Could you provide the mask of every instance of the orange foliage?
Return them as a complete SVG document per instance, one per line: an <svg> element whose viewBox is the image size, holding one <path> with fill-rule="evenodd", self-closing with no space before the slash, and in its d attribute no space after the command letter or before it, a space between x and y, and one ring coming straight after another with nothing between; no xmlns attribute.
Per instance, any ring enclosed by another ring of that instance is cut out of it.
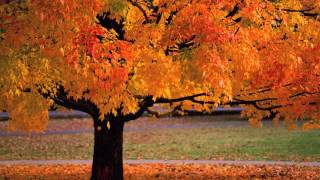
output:
<svg viewBox="0 0 320 180"><path fill-rule="evenodd" d="M69 108L93 112L90 108L83 107L78 103L85 102L98 109L101 120L106 115L125 115L136 114L148 107L158 103L175 103L179 101L187 101L188 107L209 111L213 106L224 105L244 105L246 110L243 114L250 117L256 125L265 117L284 117L288 124L292 124L298 119L310 119L315 123L319 123L320 95L320 36L319 32L320 26L319 18L320 4L316 1L293 0L283 1L247 0L206 0L194 1L184 0L178 1L170 0L142 1L130 0L126 1L116 0L56 0L48 1L33 0L29 1L11 1L0 6L0 73L5 76L0 76L0 110L7 110L15 120L11 123L20 123L19 128L27 130L41 130L45 127L38 124L46 121L34 121L36 129L29 125L23 126L25 117L35 113L38 118L46 119L47 115L41 111L57 104ZM9 104L24 100L26 105L32 101L42 102L35 106L19 108ZM14 111L23 111L27 109L28 113L10 113ZM32 98L24 98L25 92Z"/></svg>

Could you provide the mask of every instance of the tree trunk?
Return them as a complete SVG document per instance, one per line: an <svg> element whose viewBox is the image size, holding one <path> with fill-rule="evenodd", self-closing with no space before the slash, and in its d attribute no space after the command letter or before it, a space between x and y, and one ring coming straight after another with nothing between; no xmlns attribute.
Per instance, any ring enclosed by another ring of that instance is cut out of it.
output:
<svg viewBox="0 0 320 180"><path fill-rule="evenodd" d="M109 118L105 118L107 119L101 122L98 118L94 118L94 151L93 158L92 173L91 180L123 180L123 160L122 156L123 148L123 132L124 122L119 119ZM110 124L110 128L108 128L108 120Z"/></svg>

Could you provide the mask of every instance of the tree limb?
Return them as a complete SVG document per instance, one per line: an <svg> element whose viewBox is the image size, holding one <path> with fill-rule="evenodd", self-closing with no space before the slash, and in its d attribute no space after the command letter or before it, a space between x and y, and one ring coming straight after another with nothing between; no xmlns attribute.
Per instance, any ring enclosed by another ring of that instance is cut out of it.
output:
<svg viewBox="0 0 320 180"><path fill-rule="evenodd" d="M178 104L180 105L175 106L172 110L168 112L162 113L158 111L150 110L152 109L148 108L147 109L146 111L150 114L156 116L158 118L163 117L174 114L177 110L181 109L182 103Z"/></svg>
<svg viewBox="0 0 320 180"><path fill-rule="evenodd" d="M71 97L68 97L68 93L66 92L62 86L61 86L57 89L57 93L56 94L52 96L50 93L51 92L45 93L41 92L41 90L38 90L39 94L48 99L52 99L53 100L55 104L62 106L68 109L72 109L77 110L88 113L90 115L93 117L99 116L99 110L94 103L84 99L75 100Z"/></svg>
<svg viewBox="0 0 320 180"><path fill-rule="evenodd" d="M238 2L234 7L225 17L226 18L231 17L238 13L239 9Z"/></svg>
<svg viewBox="0 0 320 180"><path fill-rule="evenodd" d="M170 99L164 98L159 98L155 100L155 104L157 103L161 104L162 103L172 103L184 101L188 100L192 100L197 97L204 96L207 94L205 93L200 93L198 94L192 95L179 98Z"/></svg>
<svg viewBox="0 0 320 180"><path fill-rule="evenodd" d="M288 12L293 13L295 12L303 14L304 16L315 17L319 15L320 15L320 13L312 13L308 11L310 11L314 9L315 8L311 8L302 10L286 9L282 9L280 10Z"/></svg>
<svg viewBox="0 0 320 180"><path fill-rule="evenodd" d="M152 100L152 96L148 96L146 97L139 103L139 107L140 107L138 111L134 113L130 113L130 114L124 116L124 121L126 122L137 119L138 118L143 115L144 112L150 107L154 105L154 101Z"/></svg>
<svg viewBox="0 0 320 180"><path fill-rule="evenodd" d="M128 2L132 4L132 5L136 7L142 12L145 19L146 23L149 23L150 22L148 16L146 12L142 7L136 0L135 2L132 0L128 0Z"/></svg>

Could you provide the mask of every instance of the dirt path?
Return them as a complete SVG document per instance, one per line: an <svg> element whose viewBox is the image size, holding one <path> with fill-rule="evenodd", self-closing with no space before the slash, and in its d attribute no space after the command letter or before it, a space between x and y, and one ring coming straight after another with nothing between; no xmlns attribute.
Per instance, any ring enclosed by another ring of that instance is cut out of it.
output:
<svg viewBox="0 0 320 180"><path fill-rule="evenodd" d="M273 165L302 166L315 167L319 167L320 169L320 162L304 162L282 161L236 161L216 160L125 160L124 163L127 164L198 164L219 165ZM14 160L10 161L0 161L0 165L34 165L57 165L78 164L91 164L93 160Z"/></svg>

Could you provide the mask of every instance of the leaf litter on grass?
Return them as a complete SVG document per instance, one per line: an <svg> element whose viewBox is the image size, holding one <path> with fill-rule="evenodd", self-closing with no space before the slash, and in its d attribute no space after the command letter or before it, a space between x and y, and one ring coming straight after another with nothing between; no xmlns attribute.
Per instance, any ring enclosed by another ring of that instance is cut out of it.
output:
<svg viewBox="0 0 320 180"><path fill-rule="evenodd" d="M198 179L196 180L215 179L311 179L320 179L320 168L318 167L295 166L275 165L217 165L195 164L126 164L124 167L124 173L125 179L132 180L148 180L154 179L165 180L170 179L189 180ZM0 166L0 179L13 179L17 180L24 179L75 179L73 180L89 179L90 175L91 167L90 165L16 165L12 166Z"/></svg>

